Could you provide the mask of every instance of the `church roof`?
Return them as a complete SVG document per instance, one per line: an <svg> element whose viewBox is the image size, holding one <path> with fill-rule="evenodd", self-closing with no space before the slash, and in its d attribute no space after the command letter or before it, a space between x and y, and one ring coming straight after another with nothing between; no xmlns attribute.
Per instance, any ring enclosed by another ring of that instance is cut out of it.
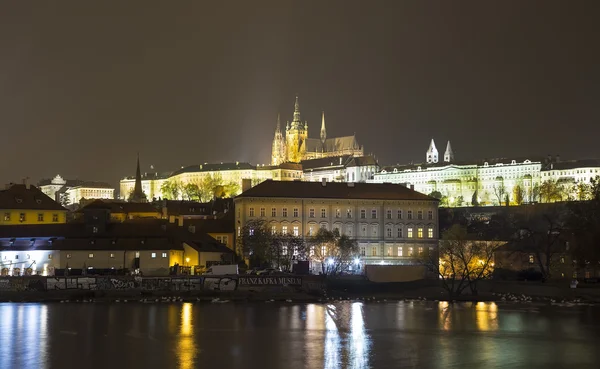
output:
<svg viewBox="0 0 600 369"><path fill-rule="evenodd" d="M579 168L591 168L589 167L595 168L600 167L600 160L592 159L584 159L582 160L577 160L561 161L555 162L543 168L542 167L542 171L558 170L565 170Z"/></svg>
<svg viewBox="0 0 600 369"><path fill-rule="evenodd" d="M328 182L324 184L317 182L289 181L279 181L267 180L235 197L237 198L265 197L290 198L318 198L341 199L382 200L413 200L440 201L434 198L410 189L400 184L358 183Z"/></svg>
<svg viewBox="0 0 600 369"><path fill-rule="evenodd" d="M305 160L302 161L301 164L304 171L308 170L312 170L316 169L325 168L329 169L333 167L344 167L345 165L352 157L351 155L344 155L342 156L338 156L321 158Z"/></svg>
<svg viewBox="0 0 600 369"><path fill-rule="evenodd" d="M346 136L340 137L330 138L326 139L324 145L320 139L310 138L306 138L306 152L332 152L344 150L355 150L360 149L360 145L357 142L355 136Z"/></svg>

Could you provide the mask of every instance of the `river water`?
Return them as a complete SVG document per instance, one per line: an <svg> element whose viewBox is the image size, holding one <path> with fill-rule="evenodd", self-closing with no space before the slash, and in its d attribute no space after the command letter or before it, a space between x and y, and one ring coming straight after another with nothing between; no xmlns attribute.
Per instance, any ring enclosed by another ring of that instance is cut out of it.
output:
<svg viewBox="0 0 600 369"><path fill-rule="evenodd" d="M262 303L233 304L152 303L98 303L0 304L0 368L215 368L462 368L600 368L600 307L582 306L571 307L484 303L466 303L418 302L340 302L328 304Z"/></svg>

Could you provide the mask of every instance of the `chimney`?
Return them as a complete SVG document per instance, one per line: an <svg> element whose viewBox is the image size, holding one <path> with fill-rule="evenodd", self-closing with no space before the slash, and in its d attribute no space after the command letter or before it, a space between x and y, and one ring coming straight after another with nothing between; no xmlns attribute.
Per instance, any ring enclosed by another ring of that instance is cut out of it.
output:
<svg viewBox="0 0 600 369"><path fill-rule="evenodd" d="M555 162L558 163L560 162L560 155L557 154L556 157Z"/></svg>
<svg viewBox="0 0 600 369"><path fill-rule="evenodd" d="M252 179L242 179L242 192L244 192L248 190L252 187L251 180Z"/></svg>
<svg viewBox="0 0 600 369"><path fill-rule="evenodd" d="M326 178L322 178L322 186L325 187L327 183L327 179Z"/></svg>
<svg viewBox="0 0 600 369"><path fill-rule="evenodd" d="M30 189L29 178L30 177L27 177L23 179L23 184L24 184L26 189L28 190Z"/></svg>

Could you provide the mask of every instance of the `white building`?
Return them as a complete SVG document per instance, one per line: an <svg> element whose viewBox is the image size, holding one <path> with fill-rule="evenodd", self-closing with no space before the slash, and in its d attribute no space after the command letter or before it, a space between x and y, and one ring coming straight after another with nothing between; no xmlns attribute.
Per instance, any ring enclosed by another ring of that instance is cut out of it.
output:
<svg viewBox="0 0 600 369"><path fill-rule="evenodd" d="M480 205L504 205L508 196L509 203L516 204L538 201L539 188L544 181L551 180L567 183L589 183L591 179L600 174L600 163L596 160L586 160L562 162L559 157L537 158L491 159L475 162L455 162L450 142L447 143L443 162L439 162L437 150L433 139L426 153L425 163L419 164L398 165L385 167L373 176L372 183L399 183L425 194L437 193L447 200L446 206L473 206L474 199ZM570 187L564 191L573 192Z"/></svg>
<svg viewBox="0 0 600 369"><path fill-rule="evenodd" d="M115 194L114 193L115 189L107 183L78 180L65 180L59 174L51 180L49 179L41 180L38 187L41 191L51 198L60 203L64 203L66 198L66 200L71 205L79 203L81 199L114 199Z"/></svg>
<svg viewBox="0 0 600 369"><path fill-rule="evenodd" d="M357 157L349 155L324 158L301 161L303 173L302 180L312 182L320 182L324 179L330 182L365 182L369 179L372 179L374 174L378 172L379 166L376 160L371 156L365 156Z"/></svg>

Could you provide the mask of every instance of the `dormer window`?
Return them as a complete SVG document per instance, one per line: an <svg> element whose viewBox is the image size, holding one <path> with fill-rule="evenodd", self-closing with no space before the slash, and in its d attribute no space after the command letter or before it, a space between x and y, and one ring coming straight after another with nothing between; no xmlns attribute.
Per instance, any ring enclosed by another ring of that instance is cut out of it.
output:
<svg viewBox="0 0 600 369"><path fill-rule="evenodd" d="M43 203L42 202L42 200L40 199L36 199L36 203L39 204Z"/></svg>
<svg viewBox="0 0 600 369"><path fill-rule="evenodd" d="M21 203L24 201L20 198L15 198L15 201L20 204Z"/></svg>

